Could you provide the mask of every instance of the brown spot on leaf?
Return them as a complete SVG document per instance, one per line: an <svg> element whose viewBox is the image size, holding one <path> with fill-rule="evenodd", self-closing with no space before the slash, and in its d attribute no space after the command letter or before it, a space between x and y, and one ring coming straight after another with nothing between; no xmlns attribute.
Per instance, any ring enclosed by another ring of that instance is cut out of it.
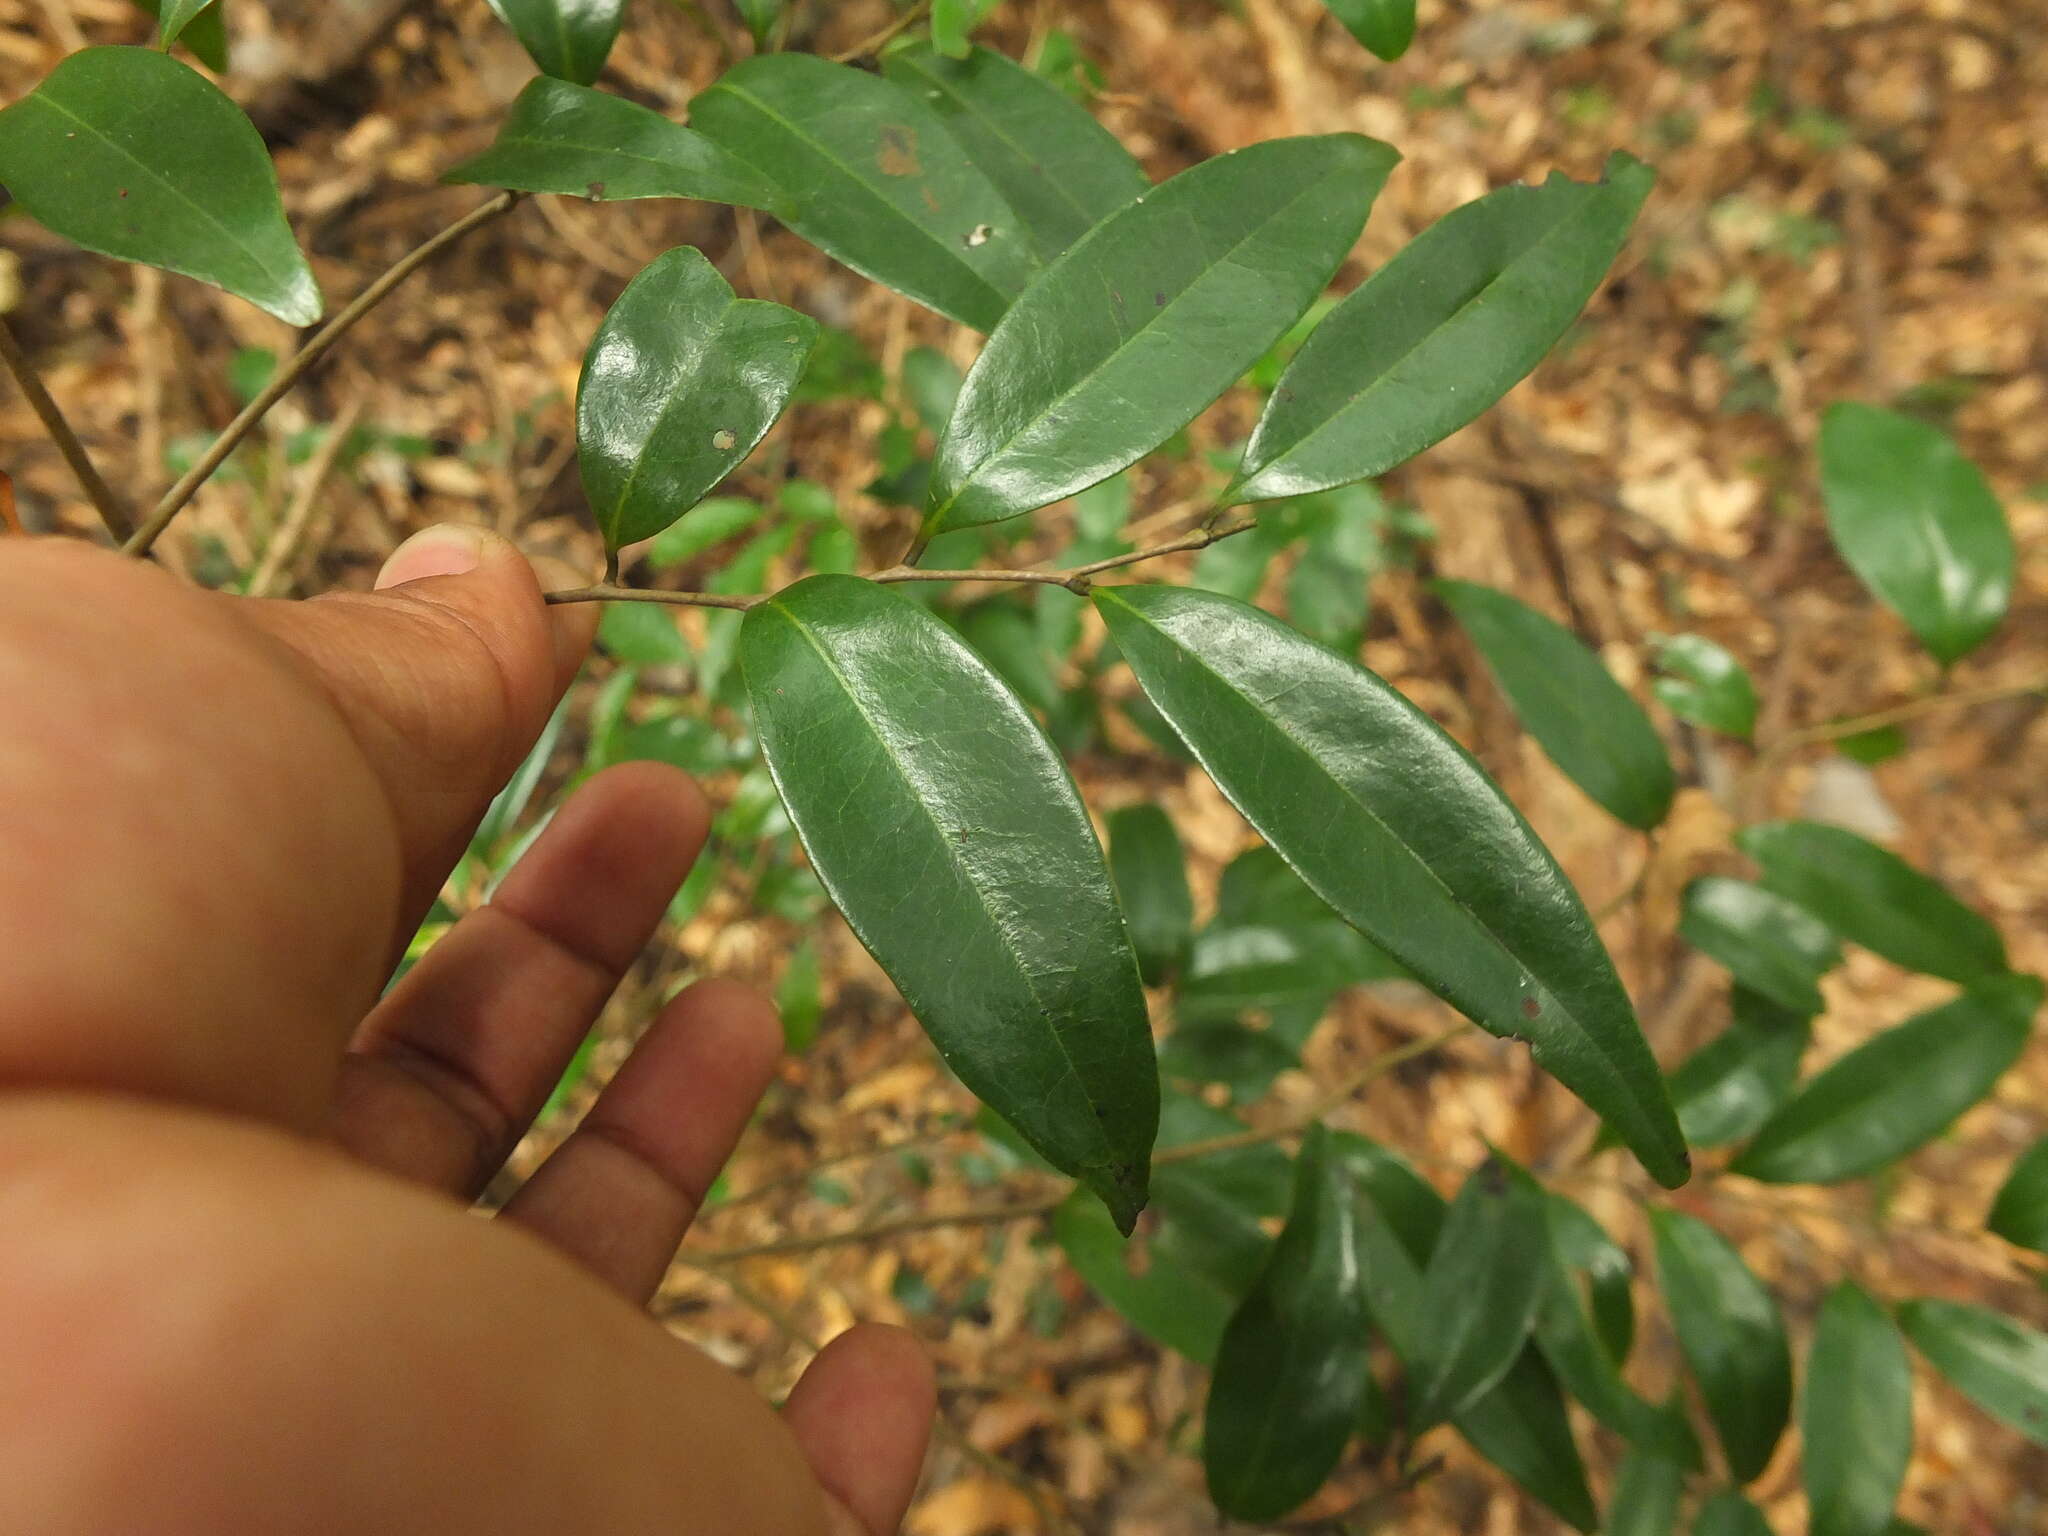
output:
<svg viewBox="0 0 2048 1536"><path fill-rule="evenodd" d="M918 157L916 130L907 126L890 124L883 126L880 132L880 145L877 155L877 165L883 174L892 177L911 177L921 174L921 165Z"/></svg>
<svg viewBox="0 0 2048 1536"><path fill-rule="evenodd" d="M603 199L605 191L605 183L601 180L589 182L588 187L588 195L591 200L598 201Z"/></svg>

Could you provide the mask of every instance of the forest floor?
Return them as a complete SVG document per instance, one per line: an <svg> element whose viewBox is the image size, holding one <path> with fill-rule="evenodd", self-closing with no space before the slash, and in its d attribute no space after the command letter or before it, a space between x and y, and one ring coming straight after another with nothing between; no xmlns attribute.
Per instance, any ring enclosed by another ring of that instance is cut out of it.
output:
<svg viewBox="0 0 2048 1536"><path fill-rule="evenodd" d="M1927 698L1935 667L1831 552L1813 464L1819 413L1841 398L1905 404L1952 429L2001 493L2023 554L2010 620L1948 683L1964 691L2038 675L2048 654L2048 16L2034 0L1422 0L1419 41L1397 65L1377 63L1307 0L1010 0L983 35L1017 53L1064 29L1106 77L1096 110L1157 177L1261 137L1358 129L1405 153L1341 282L1348 288L1431 220L1501 182L1594 173L1617 147L1652 161L1660 180L1619 272L1555 356L1482 422L1388 478L1385 490L1434 526L1420 564L1376 577L1364 657L1476 751L1508 788L1596 909L1661 1058L1683 1056L1726 1018L1726 977L1674 941L1678 891L1696 873L1742 871L1727 838L1738 820L1803 813L1855 826L1937 875L2000 926L2018 968L2048 971L2048 715L2038 697L1923 711L1906 723L1907 751L1865 766L1799 730ZM905 1322L929 1342L943 1369L946 1420L911 1536L1064 1529L1142 1536L1220 1531L1191 1456L1203 1382L1094 1302L1034 1221L965 1221L729 1261L722 1252L1036 1200L1050 1187L960 1130L973 1107L836 917L819 934L826 1008L816 1044L790 1060L727 1180L740 1197L709 1209L659 1303L678 1331L780 1392L819 1341L860 1318ZM667 246L698 243L747 291L793 303L856 335L890 379L913 344L971 359L974 338L831 264L792 236L707 205L536 199L475 235L364 325L277 414L271 465L204 494L163 549L185 568L248 567L288 501L290 434L345 414L426 446L334 477L276 579L278 593L363 585L406 532L435 520L482 520L596 570L570 458L573 388L586 341L626 278ZM231 79L273 145L292 217L329 295L345 295L479 199L434 178L482 146L531 67L481 0L233 7L242 65ZM1676 1203L1713 1218L1780 1293L1796 1337L1844 1274L1879 1292L1976 1299L2048 1326L2039 1268L1979 1229L2011 1157L2048 1129L2048 1047L2037 1042L1988 1101L1886 1183L1784 1191L1731 1179L1696 1180ZM1760 680L1762 752L1671 725L1684 791L1654 845L1595 810L1520 734L1477 659L1421 583L1433 574L1497 584L1570 624L1642 695L1649 636L1692 629L1726 644ZM238 352L292 345L280 325L203 287L84 257L14 218L0 226L0 297L116 482L140 495L235 407L223 374ZM1495 1143L1541 1169L1567 1161L1589 1133L1584 1114L1511 1047L1471 1034L1367 1088L1337 1119L1407 1151L1444 1184ZM1904 1513L1944 1536L2019 1536L2048 1529L2048 1458L1924 1373ZM831 489L876 564L898 553L909 514L868 497L884 403L844 398L797 408L780 462ZM1199 905L1251 833L1200 773L1138 750L1106 750L1075 765L1092 807L1163 803L1192 851ZM1443 1027L1434 1003L1350 992L1249 1117L1278 1123L1374 1054ZM644 968L643 992L684 965L776 986L797 936L732 877ZM640 4L606 83L677 115L721 67L720 43L696 7ZM1457 1445L1432 1477L1369 1511L1404 1533L1546 1531L1552 1522ZM0 102L81 42L141 39L127 0L0 0ZM1859 952L1830 976L1809 1070L1943 993ZM58 462L13 394L0 399L0 452L30 529L90 526ZM1609 1154L1564 1181L1647 1265L1638 1172ZM887 0L823 6L819 52L855 46L889 20ZM1754 1490L1781 1533L1805 1529L1790 1445ZM1636 1348L1631 1379L1654 1395L1675 1378L1675 1346L1657 1321ZM623 1051L646 997L625 995L607 1020L597 1074ZM1170 517L1179 491L1168 472L1140 483L1134 517ZM1319 1509L1373 1499L1372 1469L1348 1466ZM1227 406L1197 425L1197 447L1243 433ZM1612 1437L1587 1434L1597 1477L1612 1472ZM1058 511L1022 557L1057 549Z"/></svg>

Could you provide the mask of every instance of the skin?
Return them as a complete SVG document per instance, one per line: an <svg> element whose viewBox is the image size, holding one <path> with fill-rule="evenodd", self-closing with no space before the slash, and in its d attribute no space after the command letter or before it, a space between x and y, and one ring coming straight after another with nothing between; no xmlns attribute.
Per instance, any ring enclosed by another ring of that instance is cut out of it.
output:
<svg viewBox="0 0 2048 1536"><path fill-rule="evenodd" d="M710 816L694 784L659 764L624 764L584 785L495 893L380 1002L383 979L498 787L524 755L592 640L593 607L547 608L535 568L506 543L471 530L430 529L393 555L374 592L279 604L195 591L150 567L69 542L0 540L0 1280L0 1529L21 1536L535 1532L883 1536L897 1529L914 1488L935 1406L929 1365L901 1332L857 1327L822 1350L779 1413L643 1310L775 1066L781 1031L768 1002L730 982L702 981L670 1003L575 1133L492 1221L470 1213L697 856Z"/></svg>

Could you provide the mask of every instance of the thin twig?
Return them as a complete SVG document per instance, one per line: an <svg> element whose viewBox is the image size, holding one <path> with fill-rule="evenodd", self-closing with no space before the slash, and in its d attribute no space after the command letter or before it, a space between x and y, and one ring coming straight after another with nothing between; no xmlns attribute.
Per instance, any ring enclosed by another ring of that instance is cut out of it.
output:
<svg viewBox="0 0 2048 1536"><path fill-rule="evenodd" d="M346 406L318 450L275 536L267 543L261 561L245 587L246 596L266 597L301 545L323 490L346 447L364 410L364 400L359 397Z"/></svg>
<svg viewBox="0 0 2048 1536"><path fill-rule="evenodd" d="M833 63L846 63L873 54L897 36L922 19L930 8L929 0L920 0L890 23L852 48L830 56Z"/></svg>
<svg viewBox="0 0 2048 1536"><path fill-rule="evenodd" d="M136 558L146 555L165 529L196 492L272 408L339 339L417 269L467 233L511 209L523 195L509 191L498 194L421 245L380 276L320 330L293 357L278 368L270 381L216 439L207 452L164 496L137 532L125 543L123 552Z"/></svg>
<svg viewBox="0 0 2048 1536"><path fill-rule="evenodd" d="M1838 740L1952 709L1963 709L2033 693L2048 693L2048 674L2016 682L1987 685L1976 688L1936 693L1872 713L1788 730L1761 752L1756 769L1758 773L1788 753L1802 746Z"/></svg>
<svg viewBox="0 0 2048 1536"><path fill-rule="evenodd" d="M902 563L865 578L881 585L911 582L961 582L1022 583L1061 586L1079 595L1087 595L1094 575L1175 553L1196 550L1252 528L1254 519L1247 519L1212 530L1200 530L1177 540L1071 568L1056 570L999 569L923 570ZM745 610L765 600L773 594L726 595L701 592L627 588L608 582L548 593L545 600L552 604L598 601L626 601Z"/></svg>
<svg viewBox="0 0 2048 1536"><path fill-rule="evenodd" d="M132 511L98 473L83 445L48 392L12 330L0 318L0 358L15 379L35 414L67 463L80 486L115 539L126 539L135 528Z"/></svg>

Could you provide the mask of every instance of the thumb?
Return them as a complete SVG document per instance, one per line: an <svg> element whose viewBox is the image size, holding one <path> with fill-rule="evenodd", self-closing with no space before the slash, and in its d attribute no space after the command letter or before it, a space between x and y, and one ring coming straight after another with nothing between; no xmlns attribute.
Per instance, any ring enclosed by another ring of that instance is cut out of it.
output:
<svg viewBox="0 0 2048 1536"><path fill-rule="evenodd" d="M430 527L407 540L387 560L371 593L335 594L304 602L241 601L244 616L295 653L332 699L386 793L400 834L406 872L405 917L422 913L495 794L530 748L591 645L596 623L595 604L547 606L542 588L577 585L575 574L552 560L537 568L509 542L483 529L449 524Z"/></svg>

